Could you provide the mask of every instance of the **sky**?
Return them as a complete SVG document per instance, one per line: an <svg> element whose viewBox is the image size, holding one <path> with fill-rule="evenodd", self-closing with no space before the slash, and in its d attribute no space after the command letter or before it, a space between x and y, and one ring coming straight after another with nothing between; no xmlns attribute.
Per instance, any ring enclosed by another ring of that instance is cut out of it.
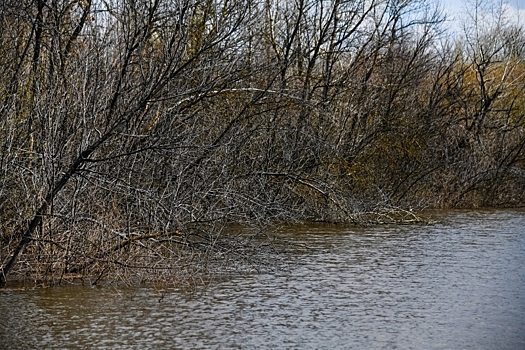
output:
<svg viewBox="0 0 525 350"><path fill-rule="evenodd" d="M449 9L451 13L455 13L459 11L464 11L465 3L472 3L476 1L474 0L440 0L445 6L448 11ZM512 7L518 9L525 10L525 0L508 0L503 2ZM497 4L499 3L499 0L483 0L489 3L491 2Z"/></svg>
<svg viewBox="0 0 525 350"><path fill-rule="evenodd" d="M475 3L476 0L440 0L443 5L448 18L453 22L459 21L462 16L465 16L466 10L466 4L470 4ZM508 1L503 1L504 5L508 12L510 19L521 23L525 26L525 0L506 0ZM499 6L500 0L481 0L489 4L492 3ZM451 23L451 26L458 26L458 23Z"/></svg>

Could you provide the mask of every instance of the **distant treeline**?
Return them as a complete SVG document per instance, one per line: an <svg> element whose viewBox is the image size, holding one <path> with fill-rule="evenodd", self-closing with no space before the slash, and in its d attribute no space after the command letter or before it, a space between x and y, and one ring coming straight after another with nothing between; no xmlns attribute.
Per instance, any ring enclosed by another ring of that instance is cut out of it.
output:
<svg viewBox="0 0 525 350"><path fill-rule="evenodd" d="M172 276L205 266L219 255L249 258L246 240L219 240L223 225L237 223L253 227L278 222L317 220L360 223L377 219L412 219L409 209L502 206L522 206L525 202L525 28L506 17L508 6L473 7L460 33L448 31L443 12L432 1L418 0L34 0L3 0L0 4L0 253L3 278L10 271L36 276L130 276Z"/></svg>

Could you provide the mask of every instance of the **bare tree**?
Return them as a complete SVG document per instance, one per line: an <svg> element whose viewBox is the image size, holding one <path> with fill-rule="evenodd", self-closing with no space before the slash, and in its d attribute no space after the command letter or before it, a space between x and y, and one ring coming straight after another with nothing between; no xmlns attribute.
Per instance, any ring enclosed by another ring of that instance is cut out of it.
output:
<svg viewBox="0 0 525 350"><path fill-rule="evenodd" d="M134 198L126 219L127 233L118 232L109 238L109 242L139 234L143 218L137 205L144 196L148 203L157 199L152 193L158 183L141 181L151 180L151 173L160 170L147 154L164 153L172 157L183 149L192 150L194 160L185 166L190 173L210 152L195 134L188 136L196 117L194 109L196 104L220 92L229 82L234 82L238 67L228 52L239 43L238 30L245 20L244 3L220 2L167 1L117 2L58 3L45 7L39 2L34 11L34 34L28 35L26 47L33 47L34 54L28 79L24 80L15 68L13 81L22 86L26 82L31 92L31 104L28 109L25 136L19 137L15 149L21 148L32 157L9 157L20 169L19 178L32 182L26 194L30 207L22 212L32 212L15 236L19 241L2 268L3 279L8 274L22 251L32 240L50 243L68 250L49 236L55 230L78 220L82 202L90 199L104 202L85 214L86 220L96 222L105 227L104 220L95 216L102 214L108 199L119 208L125 198ZM15 122L16 115L15 104L6 99L3 111L7 125ZM161 232L167 235L179 231L162 223ZM102 260L107 254L99 251L90 257ZM83 14L77 22L71 18L75 12ZM41 49L45 47L59 50L46 52L46 59ZM59 73L54 62L57 55L60 59ZM137 223L130 221L135 214L142 218ZM161 125L171 129L160 130ZM100 194L91 197L94 190Z"/></svg>
<svg viewBox="0 0 525 350"><path fill-rule="evenodd" d="M276 221L323 220L352 223L415 221L419 218L406 207L476 205L483 203L523 203L518 190L523 183L523 35L521 27L505 25L504 17L496 17L493 28L482 28L486 21L475 20L462 43L455 46L444 40L441 11L429 2L386 0L361 1L149 0L38 1L1 2L0 51L0 226L1 283L9 273L42 278L88 277L94 283L107 277L128 280L191 278L193 272L254 262L261 245L250 245L250 240L222 234L231 223L264 228ZM504 187L509 195L499 194Z"/></svg>

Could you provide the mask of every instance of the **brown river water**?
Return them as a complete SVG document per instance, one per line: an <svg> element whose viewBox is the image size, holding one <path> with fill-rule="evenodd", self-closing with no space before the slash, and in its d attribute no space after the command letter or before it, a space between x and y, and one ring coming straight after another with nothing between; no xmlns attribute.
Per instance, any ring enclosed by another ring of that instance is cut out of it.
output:
<svg viewBox="0 0 525 350"><path fill-rule="evenodd" d="M430 226L383 226L357 229L323 225L293 227L282 231L279 236L297 246L296 252L286 256L286 267L270 273L224 276L201 291L193 293L174 290L161 293L153 288L115 289L110 288L68 287L0 291L0 349L395 349L525 349L525 210L488 211L450 211L431 214L438 224Z"/></svg>

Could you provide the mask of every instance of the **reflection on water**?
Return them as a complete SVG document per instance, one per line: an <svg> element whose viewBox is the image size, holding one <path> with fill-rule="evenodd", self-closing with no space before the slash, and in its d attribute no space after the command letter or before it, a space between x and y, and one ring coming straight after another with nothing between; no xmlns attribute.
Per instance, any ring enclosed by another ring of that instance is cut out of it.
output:
<svg viewBox="0 0 525 350"><path fill-rule="evenodd" d="M281 234L283 238L295 242L299 249L289 257L293 262L286 271L225 278L197 295L173 291L163 295L151 288L121 291L99 288L55 288L26 291L0 291L0 348L27 349L78 348L139 349L230 349L234 348L293 349L525 349L525 211L507 211L447 212L435 217L440 223L430 227L418 226L374 227L360 230L322 225L289 229Z"/></svg>

